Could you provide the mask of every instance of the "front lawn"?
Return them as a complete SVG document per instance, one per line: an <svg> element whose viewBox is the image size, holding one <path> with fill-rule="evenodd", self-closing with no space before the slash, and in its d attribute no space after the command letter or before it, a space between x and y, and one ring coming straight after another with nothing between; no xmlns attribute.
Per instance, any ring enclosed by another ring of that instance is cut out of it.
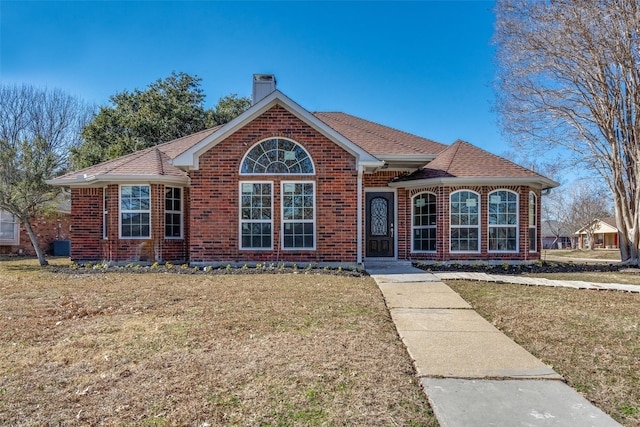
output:
<svg viewBox="0 0 640 427"><path fill-rule="evenodd" d="M531 287L516 285L477 282L451 281L446 283L472 305L480 314L530 352L565 377L570 385L618 421L627 426L640 426L640 294L615 291L580 290L565 288ZM592 277L593 281L607 281L607 277Z"/></svg>
<svg viewBox="0 0 640 427"><path fill-rule="evenodd" d="M620 249L607 249L581 250L577 249L573 250L561 250L545 249L542 253L543 260L548 256L552 256L565 258L586 259L600 260L621 261Z"/></svg>
<svg viewBox="0 0 640 427"><path fill-rule="evenodd" d="M154 273L143 274L110 272L101 274L54 273L36 266L34 261L0 261L0 425L234 425L279 426L328 425L412 425L437 426L404 347L398 337L379 290L372 279L313 274L189 275Z"/></svg>

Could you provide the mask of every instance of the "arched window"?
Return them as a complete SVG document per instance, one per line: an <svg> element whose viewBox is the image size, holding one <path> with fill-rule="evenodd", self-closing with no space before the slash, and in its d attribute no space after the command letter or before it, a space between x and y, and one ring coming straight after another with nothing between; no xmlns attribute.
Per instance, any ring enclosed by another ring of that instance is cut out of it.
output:
<svg viewBox="0 0 640 427"><path fill-rule="evenodd" d="M412 251L417 252L436 252L436 195L432 193L420 193L413 197L412 202Z"/></svg>
<svg viewBox="0 0 640 427"><path fill-rule="evenodd" d="M254 145L246 154L241 164L240 174L247 174L271 175L282 174L292 174L311 175L315 173L313 163L307 151L301 146L292 140L281 138L273 138L265 140Z"/></svg>
<svg viewBox="0 0 640 427"><path fill-rule="evenodd" d="M480 197L478 193L466 190L462 190L451 193L450 200L450 248L451 252L480 252L480 220L479 216L480 208Z"/></svg>
<svg viewBox="0 0 640 427"><path fill-rule="evenodd" d="M528 212L529 220L529 252L537 252L537 199L535 193L531 192L529 194L529 208Z"/></svg>
<svg viewBox="0 0 640 427"><path fill-rule="evenodd" d="M494 252L516 252L518 249L518 197L517 193L507 190L498 190L489 193L488 198L488 250Z"/></svg>

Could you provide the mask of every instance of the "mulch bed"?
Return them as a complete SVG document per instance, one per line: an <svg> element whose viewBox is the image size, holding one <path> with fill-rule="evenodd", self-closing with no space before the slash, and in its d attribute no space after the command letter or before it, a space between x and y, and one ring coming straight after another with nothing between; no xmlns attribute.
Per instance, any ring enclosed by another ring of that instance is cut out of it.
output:
<svg viewBox="0 0 640 427"><path fill-rule="evenodd" d="M247 266L236 267L232 266L208 267L164 264L140 265L111 266L107 264L95 264L75 265L67 266L48 266L48 272L76 275L85 274L126 273L159 273L193 275L219 275L274 274L310 274L314 275L325 274L348 277L360 277L368 275L365 271L357 268L329 267L299 267L265 264L254 266Z"/></svg>

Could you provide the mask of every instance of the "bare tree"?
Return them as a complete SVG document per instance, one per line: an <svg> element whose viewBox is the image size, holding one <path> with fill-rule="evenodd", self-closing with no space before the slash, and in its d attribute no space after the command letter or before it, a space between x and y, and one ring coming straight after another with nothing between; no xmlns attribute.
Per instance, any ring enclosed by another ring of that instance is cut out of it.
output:
<svg viewBox="0 0 640 427"><path fill-rule="evenodd" d="M569 191L569 198L567 205L567 223L574 232L584 228L590 243L590 249L594 249L594 235L598 228L598 224L597 220L611 217L611 212L608 205L610 205L605 189L592 184L592 182L588 181L579 184Z"/></svg>
<svg viewBox="0 0 640 427"><path fill-rule="evenodd" d="M601 219L611 217L611 198L601 182L590 180L583 180L554 190L546 199L542 209L542 221L548 224L551 231L557 239L563 236L573 236L576 231L585 227L591 242L596 229L587 227L597 219Z"/></svg>
<svg viewBox="0 0 640 427"><path fill-rule="evenodd" d="M26 140L32 141L39 136L46 144L46 149L58 154L62 166L66 166L69 149L78 145L82 140L80 133L83 127L91 120L93 113L93 108L78 98L68 94L59 89L47 90L24 84L22 85L0 85L0 139L16 144Z"/></svg>
<svg viewBox="0 0 640 427"><path fill-rule="evenodd" d="M545 153L554 147L568 149L573 164L587 167L602 176L613 195L615 214L620 235L621 260L637 265L640 261L640 7L638 0L557 0L549 2L522 0L498 0L496 7L497 20L494 40L497 45L498 75L497 82L497 108L504 131L520 150L527 149L537 153Z"/></svg>
<svg viewBox="0 0 640 427"><path fill-rule="evenodd" d="M0 87L0 209L9 212L24 224L41 265L48 264L40 247L30 221L38 215L44 213L58 197L59 188L46 185L45 180L52 178L66 169L69 148L80 142L80 131L92 114L91 108L78 99L59 90L38 89L31 86L4 86Z"/></svg>

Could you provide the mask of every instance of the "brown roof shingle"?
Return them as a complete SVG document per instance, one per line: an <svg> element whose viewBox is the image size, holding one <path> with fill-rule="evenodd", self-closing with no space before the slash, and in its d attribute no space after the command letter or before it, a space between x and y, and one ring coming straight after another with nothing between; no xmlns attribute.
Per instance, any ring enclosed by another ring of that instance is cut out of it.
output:
<svg viewBox="0 0 640 427"><path fill-rule="evenodd" d="M205 138L216 132L222 126L218 126L213 128L208 129L152 147L148 148L114 159L95 165L58 177L57 179L72 179L80 175L149 175L172 176L187 176L186 172L171 165L170 161L178 155L190 148Z"/></svg>
<svg viewBox="0 0 640 427"><path fill-rule="evenodd" d="M376 155L392 154L397 155L435 155L444 150L447 146L443 144L389 127L340 112L314 112L313 115L342 135L371 154Z"/></svg>
<svg viewBox="0 0 640 427"><path fill-rule="evenodd" d="M538 178L543 177L533 171L518 165L510 161L481 149L461 140L457 140L438 155L435 159L419 170L407 176L401 178L397 181L406 181L439 178L502 178L508 177L521 178Z"/></svg>

